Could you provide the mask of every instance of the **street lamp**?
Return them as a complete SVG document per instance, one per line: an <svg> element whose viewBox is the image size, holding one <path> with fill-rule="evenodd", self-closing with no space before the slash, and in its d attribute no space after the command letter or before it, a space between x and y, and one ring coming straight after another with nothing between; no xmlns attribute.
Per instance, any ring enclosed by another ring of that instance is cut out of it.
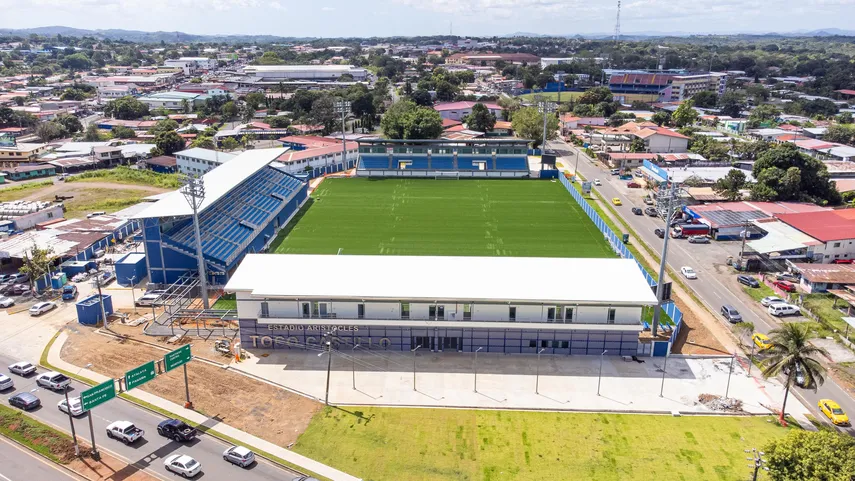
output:
<svg viewBox="0 0 855 481"><path fill-rule="evenodd" d="M664 384L667 366L667 361L668 357L666 354L664 361L662 378L660 390L660 397L663 397L664 388Z"/></svg>
<svg viewBox="0 0 855 481"><path fill-rule="evenodd" d="M328 359L327 371L326 378L325 403L328 407L329 403L329 390L330 382L331 360L331 341L326 341L327 350L322 352L317 355L320 357L327 353Z"/></svg>
<svg viewBox="0 0 855 481"><path fill-rule="evenodd" d="M601 381L603 362L604 355L609 351L605 350L601 353L600 365L599 370L598 380L598 384L597 395L600 396L600 391Z"/></svg>
<svg viewBox="0 0 855 481"><path fill-rule="evenodd" d="M419 345L414 349L412 350L413 356L413 390L416 391L416 351L423 346Z"/></svg>
<svg viewBox="0 0 855 481"><path fill-rule="evenodd" d="M473 361L474 381L474 392L478 393L477 392L477 362L478 352L482 350L483 348L484 347L479 347L475 352L474 363Z"/></svg>
<svg viewBox="0 0 855 481"><path fill-rule="evenodd" d="M354 353L355 355L355 349L359 347L360 345L361 344L356 344L352 349L352 356L351 354L352 361L352 386L355 391L355 358Z"/></svg>
<svg viewBox="0 0 855 481"><path fill-rule="evenodd" d="M539 394L539 370L541 354L545 349L546 348L542 348L537 354L536 373L536 394Z"/></svg>

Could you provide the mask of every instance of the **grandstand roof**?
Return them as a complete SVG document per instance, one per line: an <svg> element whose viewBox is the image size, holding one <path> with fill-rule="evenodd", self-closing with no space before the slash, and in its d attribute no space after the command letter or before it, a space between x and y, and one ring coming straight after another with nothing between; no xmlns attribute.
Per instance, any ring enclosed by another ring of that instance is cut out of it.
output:
<svg viewBox="0 0 855 481"><path fill-rule="evenodd" d="M284 148L272 148L246 151L202 176L205 186L206 196L201 205L200 212L203 211L245 180L269 164L288 150ZM192 209L180 191L173 191L134 217L136 218L151 218L192 215Z"/></svg>
<svg viewBox="0 0 855 481"><path fill-rule="evenodd" d="M638 73L631 73L629 74L618 74L612 75L609 79L609 84L627 84L644 85L667 86L675 76L672 74L660 74Z"/></svg>

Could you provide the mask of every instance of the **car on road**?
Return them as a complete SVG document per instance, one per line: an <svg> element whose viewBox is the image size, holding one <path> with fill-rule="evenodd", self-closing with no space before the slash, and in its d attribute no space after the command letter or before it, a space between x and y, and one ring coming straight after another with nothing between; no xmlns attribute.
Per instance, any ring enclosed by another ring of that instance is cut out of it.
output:
<svg viewBox="0 0 855 481"><path fill-rule="evenodd" d="M696 273L691 267L687 266L682 266L684 267L681 267L680 271L683 276L688 279L697 279L697 275Z"/></svg>
<svg viewBox="0 0 855 481"><path fill-rule="evenodd" d="M67 414L69 413L69 404L71 405L71 416L80 416L87 412L82 408L82 403L79 397L69 398L69 402L64 399L60 400L57 406L60 411Z"/></svg>
<svg viewBox="0 0 855 481"><path fill-rule="evenodd" d="M786 303L775 303L767 307L767 312L771 315L778 317L782 317L788 315L797 315L801 314L800 308L794 305Z"/></svg>
<svg viewBox="0 0 855 481"><path fill-rule="evenodd" d="M709 244L711 241L709 236L705 235L693 235L695 236L690 236L688 237L688 241L689 243L700 244Z"/></svg>
<svg viewBox="0 0 855 481"><path fill-rule="evenodd" d="M182 421L175 419L167 419L158 424L157 429L157 433L162 436L175 440L177 442L190 441L197 436L197 429L191 427Z"/></svg>
<svg viewBox="0 0 855 481"><path fill-rule="evenodd" d="M621 206L622 205L622 201L619 198L615 197L616 198L612 198L611 202L615 205L617 206Z"/></svg>
<svg viewBox="0 0 855 481"><path fill-rule="evenodd" d="M40 401L38 397L29 392L22 392L14 395L9 398L8 401L11 406L17 407L25 411L34 409L40 406Z"/></svg>
<svg viewBox="0 0 855 481"><path fill-rule="evenodd" d="M752 336L752 341L757 348L762 351L769 349L772 345L771 340L765 335L761 333L754 333Z"/></svg>
<svg viewBox="0 0 855 481"><path fill-rule="evenodd" d="M141 429L136 427L132 422L120 420L114 422L107 426L107 438L122 440L121 441L126 444L131 444L137 440L143 438L145 432Z"/></svg>
<svg viewBox="0 0 855 481"><path fill-rule="evenodd" d="M627 182L626 186L629 188L640 188L641 186L641 184L637 182L633 181L629 181L631 182Z"/></svg>
<svg viewBox="0 0 855 481"><path fill-rule="evenodd" d="M36 384L41 387L47 388L56 391L63 391L71 384L71 379L59 372L50 371L40 374L36 379Z"/></svg>
<svg viewBox="0 0 855 481"><path fill-rule="evenodd" d="M835 425L849 425L849 419L847 415L836 402L830 399L822 399L818 402L818 406L821 412Z"/></svg>
<svg viewBox="0 0 855 481"><path fill-rule="evenodd" d="M0 374L0 391L3 391L8 390L14 388L14 384L13 380L9 377L2 374Z"/></svg>
<svg viewBox="0 0 855 481"><path fill-rule="evenodd" d="M637 207L633 207L631 210L633 214L638 215L643 215L643 212L641 208Z"/></svg>
<svg viewBox="0 0 855 481"><path fill-rule="evenodd" d="M779 297L775 296L768 296L763 298L760 302L762 306L767 307L768 307L773 304L778 303L787 303L787 301Z"/></svg>
<svg viewBox="0 0 855 481"><path fill-rule="evenodd" d="M790 282L781 280L773 282L773 286L774 286L786 292L796 292L796 289L795 285Z"/></svg>
<svg viewBox="0 0 855 481"><path fill-rule="evenodd" d="M197 475L201 470L201 464L190 456L181 454L175 454L167 457L164 461L164 465L167 471L180 475L186 478L191 478Z"/></svg>
<svg viewBox="0 0 855 481"><path fill-rule="evenodd" d="M78 295L78 290L76 286L71 284L63 286L62 293L62 300L72 300Z"/></svg>
<svg viewBox="0 0 855 481"><path fill-rule="evenodd" d="M657 217L658 216L658 212L656 208L652 207L646 207L644 211L646 215L653 217Z"/></svg>
<svg viewBox="0 0 855 481"><path fill-rule="evenodd" d="M32 316L38 316L50 311L57 307L55 303L48 301L35 303L29 310L29 314Z"/></svg>
<svg viewBox="0 0 855 481"><path fill-rule="evenodd" d="M648 196L645 196L643 199L644 204L649 205L653 205L654 202L653 199Z"/></svg>
<svg viewBox="0 0 855 481"><path fill-rule="evenodd" d="M725 319L730 323L735 324L742 321L741 314L733 307L729 305L723 305L720 310L720 312Z"/></svg>
<svg viewBox="0 0 855 481"><path fill-rule="evenodd" d="M760 284L758 280L752 276L746 275L738 275L736 280L740 283L753 288L759 288Z"/></svg>
<svg viewBox="0 0 855 481"><path fill-rule="evenodd" d="M611 175L620 175L620 169L611 169L610 172Z"/></svg>
<svg viewBox="0 0 855 481"><path fill-rule="evenodd" d="M242 467L246 467L252 464L255 460L254 452L242 446L233 446L224 451L223 456L224 460L231 463Z"/></svg>
<svg viewBox="0 0 855 481"><path fill-rule="evenodd" d="M20 361L8 366L9 371L15 374L22 376L26 376L36 372L36 367L30 363L25 361Z"/></svg>
<svg viewBox="0 0 855 481"><path fill-rule="evenodd" d="M2 296L0 296L0 307L5 308L12 307L10 306L14 305L14 300L8 297Z"/></svg>
<svg viewBox="0 0 855 481"><path fill-rule="evenodd" d="M807 387L806 378L803 370L800 363L797 363L795 373L795 384L800 387L804 388ZM789 370L786 366L781 370L785 375L789 375Z"/></svg>
<svg viewBox="0 0 855 481"><path fill-rule="evenodd" d="M660 228L658 228L654 230L654 234L658 237L660 238L664 238L665 236L665 230Z"/></svg>
<svg viewBox="0 0 855 481"><path fill-rule="evenodd" d="M594 179L593 184L595 186L602 186L602 184L600 180L598 179Z"/></svg>

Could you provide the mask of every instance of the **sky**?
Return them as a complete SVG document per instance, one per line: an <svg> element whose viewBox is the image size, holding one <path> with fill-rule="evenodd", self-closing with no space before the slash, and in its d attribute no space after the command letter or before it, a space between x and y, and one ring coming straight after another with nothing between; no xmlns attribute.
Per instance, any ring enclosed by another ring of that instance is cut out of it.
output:
<svg viewBox="0 0 855 481"><path fill-rule="evenodd" d="M88 29L122 29L152 31L178 31L195 34L268 34L288 37L407 36L449 34L479 36L505 35L520 32L561 35L614 32L617 0L331 0L317 2L296 0L0 0L0 28L26 28L57 25ZM855 16L855 0L623 0L621 11L621 32L753 33L807 31L825 28L853 29L851 21Z"/></svg>

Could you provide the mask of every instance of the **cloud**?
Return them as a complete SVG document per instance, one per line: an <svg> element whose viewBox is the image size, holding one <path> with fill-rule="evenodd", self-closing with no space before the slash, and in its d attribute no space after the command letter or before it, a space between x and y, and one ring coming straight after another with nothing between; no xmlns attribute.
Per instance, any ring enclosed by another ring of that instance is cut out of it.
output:
<svg viewBox="0 0 855 481"><path fill-rule="evenodd" d="M325 6L321 8L322 11L327 12L331 12L336 10L336 8L335 7Z"/></svg>

